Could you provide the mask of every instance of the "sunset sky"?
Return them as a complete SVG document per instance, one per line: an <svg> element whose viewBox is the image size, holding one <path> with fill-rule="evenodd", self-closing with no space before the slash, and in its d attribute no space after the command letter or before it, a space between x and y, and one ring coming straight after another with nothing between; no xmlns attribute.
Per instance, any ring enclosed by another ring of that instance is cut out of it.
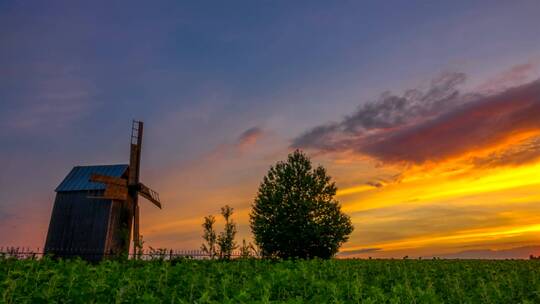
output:
<svg viewBox="0 0 540 304"><path fill-rule="evenodd" d="M308 153L314 163L324 165L339 187L337 198L351 218L356 229L340 253L343 257L462 256L498 257L540 255L540 31L540 1L117 1L0 1L0 246L43 247L57 186L74 165L128 163L131 119L145 121L141 180L159 192L164 207L161 211L142 199L141 230L146 246L197 250L201 245L202 218L226 204L233 206L240 231L237 240L251 239L248 223L250 207L263 176L270 166L298 147Z"/></svg>

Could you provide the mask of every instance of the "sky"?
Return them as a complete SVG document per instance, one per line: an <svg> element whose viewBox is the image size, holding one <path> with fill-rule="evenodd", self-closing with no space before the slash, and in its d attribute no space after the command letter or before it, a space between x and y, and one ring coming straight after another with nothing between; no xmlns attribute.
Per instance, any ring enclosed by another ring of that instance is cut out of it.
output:
<svg viewBox="0 0 540 304"><path fill-rule="evenodd" d="M235 208L234 218L239 226L238 241L250 240L249 211L261 180L269 168L296 148L306 151L314 163L325 166L339 188L337 196L344 212L351 216L355 230L340 252L343 257L523 257L540 254L540 38L539 1L164 1L25 1L3 0L0 9L0 246L43 247L57 186L74 165L128 163L131 119L145 121L141 180L159 192L164 207L161 211L142 199L141 230L146 246L198 250L202 241L202 217L217 213L225 203Z"/></svg>

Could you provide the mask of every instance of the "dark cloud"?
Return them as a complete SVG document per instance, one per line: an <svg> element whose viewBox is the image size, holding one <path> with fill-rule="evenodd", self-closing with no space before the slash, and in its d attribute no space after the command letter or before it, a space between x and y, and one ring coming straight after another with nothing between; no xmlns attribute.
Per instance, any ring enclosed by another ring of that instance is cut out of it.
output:
<svg viewBox="0 0 540 304"><path fill-rule="evenodd" d="M256 142L263 134L263 130L261 128L257 127L252 127L243 132L239 137L237 141L238 145L241 147L245 147L250 146Z"/></svg>
<svg viewBox="0 0 540 304"><path fill-rule="evenodd" d="M524 132L540 130L540 80L506 90L500 93L488 96L472 95L460 95L455 87L463 81L463 74L451 74L433 82L427 93L407 93L400 97L392 96L367 105L351 116L338 123L316 127L294 140L293 147L317 149L324 152L341 151L352 151L375 158L384 162L422 163L428 161L435 161L452 156L460 155L468 151L490 147L500 144L514 135ZM540 154L540 146L536 140L533 144L528 144L518 151L513 151L514 156L521 159L513 162L525 162L532 157ZM500 164L513 158L509 153L501 153L496 159Z"/></svg>
<svg viewBox="0 0 540 304"><path fill-rule="evenodd" d="M335 137L340 131L339 124L329 124L315 127L293 140L292 148L312 148L327 151L332 151L341 149L337 146L339 142Z"/></svg>
<svg viewBox="0 0 540 304"><path fill-rule="evenodd" d="M424 92L419 89L410 89L400 96L388 92L382 93L378 100L364 104L353 114L344 118L341 122L328 124L315 127L294 140L292 146L296 148L312 148L330 151L346 149L349 143L344 137L353 137L363 135L371 131L390 129L406 125L418 119L434 116L455 105L463 103L463 99L456 88L465 81L465 75L461 73L445 73L432 81L428 89Z"/></svg>
<svg viewBox="0 0 540 304"><path fill-rule="evenodd" d="M432 81L428 90L425 93L418 89L408 90L401 96L394 95L389 92L383 93L379 99L375 102L365 104L354 114L345 118L341 124L342 128L349 133L356 134L372 130L394 128L404 125L418 118L434 115L439 113L459 102L459 92L456 87L465 81L465 75L461 73L445 73Z"/></svg>
<svg viewBox="0 0 540 304"><path fill-rule="evenodd" d="M399 129L394 131L376 134L363 138L352 148L359 152L367 154L387 162L401 162L422 163L426 161L436 161L447 157L459 155L471 150L489 147L501 143L513 135L524 132L540 129L540 80L526 85L511 89L496 95L477 99L435 118L413 126Z"/></svg>

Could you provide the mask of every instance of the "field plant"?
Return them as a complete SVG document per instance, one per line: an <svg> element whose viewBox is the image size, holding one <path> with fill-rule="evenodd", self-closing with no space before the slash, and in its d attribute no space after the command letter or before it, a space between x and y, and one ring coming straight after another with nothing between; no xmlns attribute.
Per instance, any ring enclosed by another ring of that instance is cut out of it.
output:
<svg viewBox="0 0 540 304"><path fill-rule="evenodd" d="M151 261L132 260L118 261L107 261L97 264L91 264L78 260L51 260L46 258L41 260L0 259L0 302L7 303L266 303L540 303L540 260L479 261L437 260L297 260L276 261L253 259L239 259L230 261L181 259L172 261L159 260Z"/></svg>

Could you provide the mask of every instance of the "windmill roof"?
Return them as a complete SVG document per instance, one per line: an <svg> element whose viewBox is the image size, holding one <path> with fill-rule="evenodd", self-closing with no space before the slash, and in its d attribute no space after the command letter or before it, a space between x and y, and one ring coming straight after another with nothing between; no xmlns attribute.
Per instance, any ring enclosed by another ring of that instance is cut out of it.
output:
<svg viewBox="0 0 540 304"><path fill-rule="evenodd" d="M117 165L107 165L85 166L75 166L55 190L56 192L67 191L96 190L105 190L105 184L102 183L90 182L89 179L92 174L97 174L106 175L114 177L121 177L125 173L128 168L128 164L121 164Z"/></svg>

